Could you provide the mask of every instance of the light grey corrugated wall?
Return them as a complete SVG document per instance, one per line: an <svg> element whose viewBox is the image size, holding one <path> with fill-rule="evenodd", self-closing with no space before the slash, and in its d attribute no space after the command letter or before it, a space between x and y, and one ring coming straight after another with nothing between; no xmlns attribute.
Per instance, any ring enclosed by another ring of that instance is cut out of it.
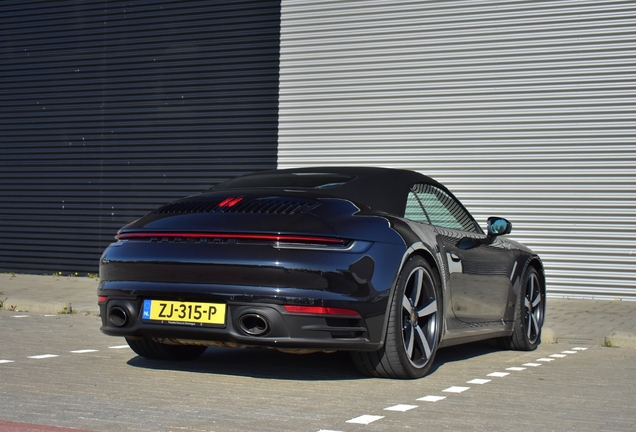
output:
<svg viewBox="0 0 636 432"><path fill-rule="evenodd" d="M636 2L612 1L560 1L544 2L492 1L282 1L278 167L321 165L370 165L416 169L448 185L483 224L489 215L507 216L514 224L513 236L541 254L547 269L549 295L636 299L636 8Z"/></svg>

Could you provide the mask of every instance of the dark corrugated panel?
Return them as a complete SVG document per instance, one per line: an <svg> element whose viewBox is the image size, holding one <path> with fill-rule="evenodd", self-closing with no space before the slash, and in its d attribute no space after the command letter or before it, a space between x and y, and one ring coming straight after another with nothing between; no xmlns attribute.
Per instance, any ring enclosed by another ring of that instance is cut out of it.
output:
<svg viewBox="0 0 636 432"><path fill-rule="evenodd" d="M280 25L280 1L229 1L146 1L124 2L100 1L4 1L0 7L0 271L49 272L96 272L99 256L119 227L174 199L199 192L234 175L276 167L278 72Z"/></svg>

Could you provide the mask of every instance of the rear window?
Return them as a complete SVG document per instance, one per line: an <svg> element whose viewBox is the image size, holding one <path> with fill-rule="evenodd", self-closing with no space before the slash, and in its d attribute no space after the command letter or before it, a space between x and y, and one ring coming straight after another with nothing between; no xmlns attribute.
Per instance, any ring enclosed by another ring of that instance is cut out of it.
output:
<svg viewBox="0 0 636 432"><path fill-rule="evenodd" d="M273 174L258 174L240 177L227 181L216 186L213 190L238 189L267 188L327 189L340 186L354 179L354 177L346 175L333 173L277 173Z"/></svg>

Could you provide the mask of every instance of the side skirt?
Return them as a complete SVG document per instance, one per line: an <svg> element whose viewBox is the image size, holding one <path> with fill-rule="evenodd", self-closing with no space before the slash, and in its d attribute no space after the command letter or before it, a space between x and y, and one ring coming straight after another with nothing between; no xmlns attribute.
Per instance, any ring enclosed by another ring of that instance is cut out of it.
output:
<svg viewBox="0 0 636 432"><path fill-rule="evenodd" d="M501 337L508 337L512 335L512 330L508 330L505 326L501 326L496 329L474 329L468 330L464 329L460 330L451 330L444 334L443 338L439 346L440 348L484 340Z"/></svg>

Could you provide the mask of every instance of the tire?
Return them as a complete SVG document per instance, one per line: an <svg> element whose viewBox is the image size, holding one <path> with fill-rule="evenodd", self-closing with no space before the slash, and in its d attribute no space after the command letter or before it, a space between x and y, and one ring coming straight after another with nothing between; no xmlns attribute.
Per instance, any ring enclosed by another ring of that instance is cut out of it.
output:
<svg viewBox="0 0 636 432"><path fill-rule="evenodd" d="M149 338L134 339L130 338L126 338L127 343L135 353L145 358L157 360L180 361L192 360L198 357L208 348L204 346L186 345L169 345L156 342Z"/></svg>
<svg viewBox="0 0 636 432"><path fill-rule="evenodd" d="M545 291L538 273L535 268L529 267L524 276L522 286L518 296L516 306L514 327L512 336L504 338L500 338L498 341L503 348L524 351L531 351L536 349L541 341L541 329L544 321L545 313Z"/></svg>
<svg viewBox="0 0 636 432"><path fill-rule="evenodd" d="M407 379L420 378L426 375L431 367L438 347L441 324L441 298L439 294L439 276L422 257L414 256L408 260L401 271L391 300L387 331L383 348L375 352L352 352L352 358L357 368L364 374L377 377Z"/></svg>

